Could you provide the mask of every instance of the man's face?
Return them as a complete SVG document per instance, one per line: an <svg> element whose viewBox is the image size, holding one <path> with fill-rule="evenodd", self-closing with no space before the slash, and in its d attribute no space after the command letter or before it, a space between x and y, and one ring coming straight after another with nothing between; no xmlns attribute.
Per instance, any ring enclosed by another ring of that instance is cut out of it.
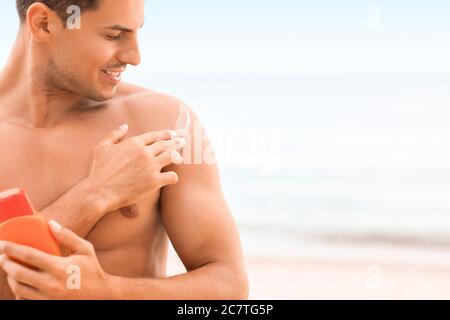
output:
<svg viewBox="0 0 450 320"><path fill-rule="evenodd" d="M58 29L54 37L49 44L48 63L44 71L47 84L56 89L67 91L83 97L97 101L102 101L110 99L115 95L117 86L120 80L120 75L125 69L128 64L135 65L140 64L140 56L137 33L144 22L144 0L103 0L98 9L93 11L81 12L81 22L80 29Z"/></svg>

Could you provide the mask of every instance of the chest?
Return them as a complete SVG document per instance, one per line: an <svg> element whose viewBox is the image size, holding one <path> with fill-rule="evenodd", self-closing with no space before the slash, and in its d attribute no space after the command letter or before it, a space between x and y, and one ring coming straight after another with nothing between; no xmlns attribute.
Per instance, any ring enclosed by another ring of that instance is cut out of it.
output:
<svg viewBox="0 0 450 320"><path fill-rule="evenodd" d="M73 140L66 138L45 137L17 130L8 132L3 131L0 137L0 190L15 187L20 187L26 189L37 211L48 205L82 179L87 176L92 156L91 146L85 143L75 144Z"/></svg>
<svg viewBox="0 0 450 320"><path fill-rule="evenodd" d="M102 131L85 133L77 132L46 136L41 136L27 132L18 131L12 132L0 132L0 190L18 187L26 190L36 210L41 210L50 204L88 175L93 155L93 149L106 133ZM147 239L151 232L160 225L158 208L159 194L156 193L132 207L136 214L133 218L126 214L129 208L107 213L95 226L87 238L99 249L107 249Z"/></svg>

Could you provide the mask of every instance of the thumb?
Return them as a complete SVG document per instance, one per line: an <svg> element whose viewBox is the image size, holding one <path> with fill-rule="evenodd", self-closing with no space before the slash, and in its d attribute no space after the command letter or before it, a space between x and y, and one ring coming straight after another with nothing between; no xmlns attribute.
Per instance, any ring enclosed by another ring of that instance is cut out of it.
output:
<svg viewBox="0 0 450 320"><path fill-rule="evenodd" d="M48 222L53 235L60 245L67 249L72 253L83 253L87 254L90 253L91 244L89 242L82 238L72 231L68 229L63 227L58 223L53 220Z"/></svg>
<svg viewBox="0 0 450 320"><path fill-rule="evenodd" d="M104 147L113 145L119 143L125 136L129 129L129 128L128 124L124 124L119 127L108 134L98 145L98 147Z"/></svg>

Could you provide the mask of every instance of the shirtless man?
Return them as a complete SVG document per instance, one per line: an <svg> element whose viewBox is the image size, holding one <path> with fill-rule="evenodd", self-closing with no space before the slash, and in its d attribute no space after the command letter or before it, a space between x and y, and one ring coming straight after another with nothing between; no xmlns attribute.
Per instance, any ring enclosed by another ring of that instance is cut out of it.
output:
<svg viewBox="0 0 450 320"><path fill-rule="evenodd" d="M140 61L137 32L144 22L144 0L40 0L17 0L21 25L8 62L0 74L0 191L15 187L26 189L34 206L50 223L53 233L67 253L65 257L54 257L33 249L8 242L0 242L0 298L7 299L248 299L248 284L238 232L223 195L216 165L204 162L195 164L180 161L186 155L188 146L200 145L201 151L211 146L194 132L198 120L192 110L188 109L193 123L182 139L166 129L174 129L182 102L173 97L120 82L120 76L128 65L138 65ZM167 279L166 267L169 238L188 272ZM67 28L69 5L76 5L81 9L80 28ZM67 288L68 269L71 265L80 269L80 288ZM13 257L36 267L31 269L15 263Z"/></svg>

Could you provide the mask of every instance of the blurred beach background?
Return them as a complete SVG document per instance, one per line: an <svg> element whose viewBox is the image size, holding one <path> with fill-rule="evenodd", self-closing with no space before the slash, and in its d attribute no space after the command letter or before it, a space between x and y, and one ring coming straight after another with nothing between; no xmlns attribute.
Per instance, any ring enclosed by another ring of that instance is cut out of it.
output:
<svg viewBox="0 0 450 320"><path fill-rule="evenodd" d="M450 2L443 0L343 0L338 2L329 0L232 0L224 2L200 0L147 1L146 24L140 33L143 64L126 72L125 80L179 97L194 109L204 124L216 148L225 194L240 231L249 273L251 299L407 299L450 298L450 59ZM12 43L17 22L13 0L0 2L0 63L4 63ZM183 273L183 267L172 250L169 262L169 274Z"/></svg>

